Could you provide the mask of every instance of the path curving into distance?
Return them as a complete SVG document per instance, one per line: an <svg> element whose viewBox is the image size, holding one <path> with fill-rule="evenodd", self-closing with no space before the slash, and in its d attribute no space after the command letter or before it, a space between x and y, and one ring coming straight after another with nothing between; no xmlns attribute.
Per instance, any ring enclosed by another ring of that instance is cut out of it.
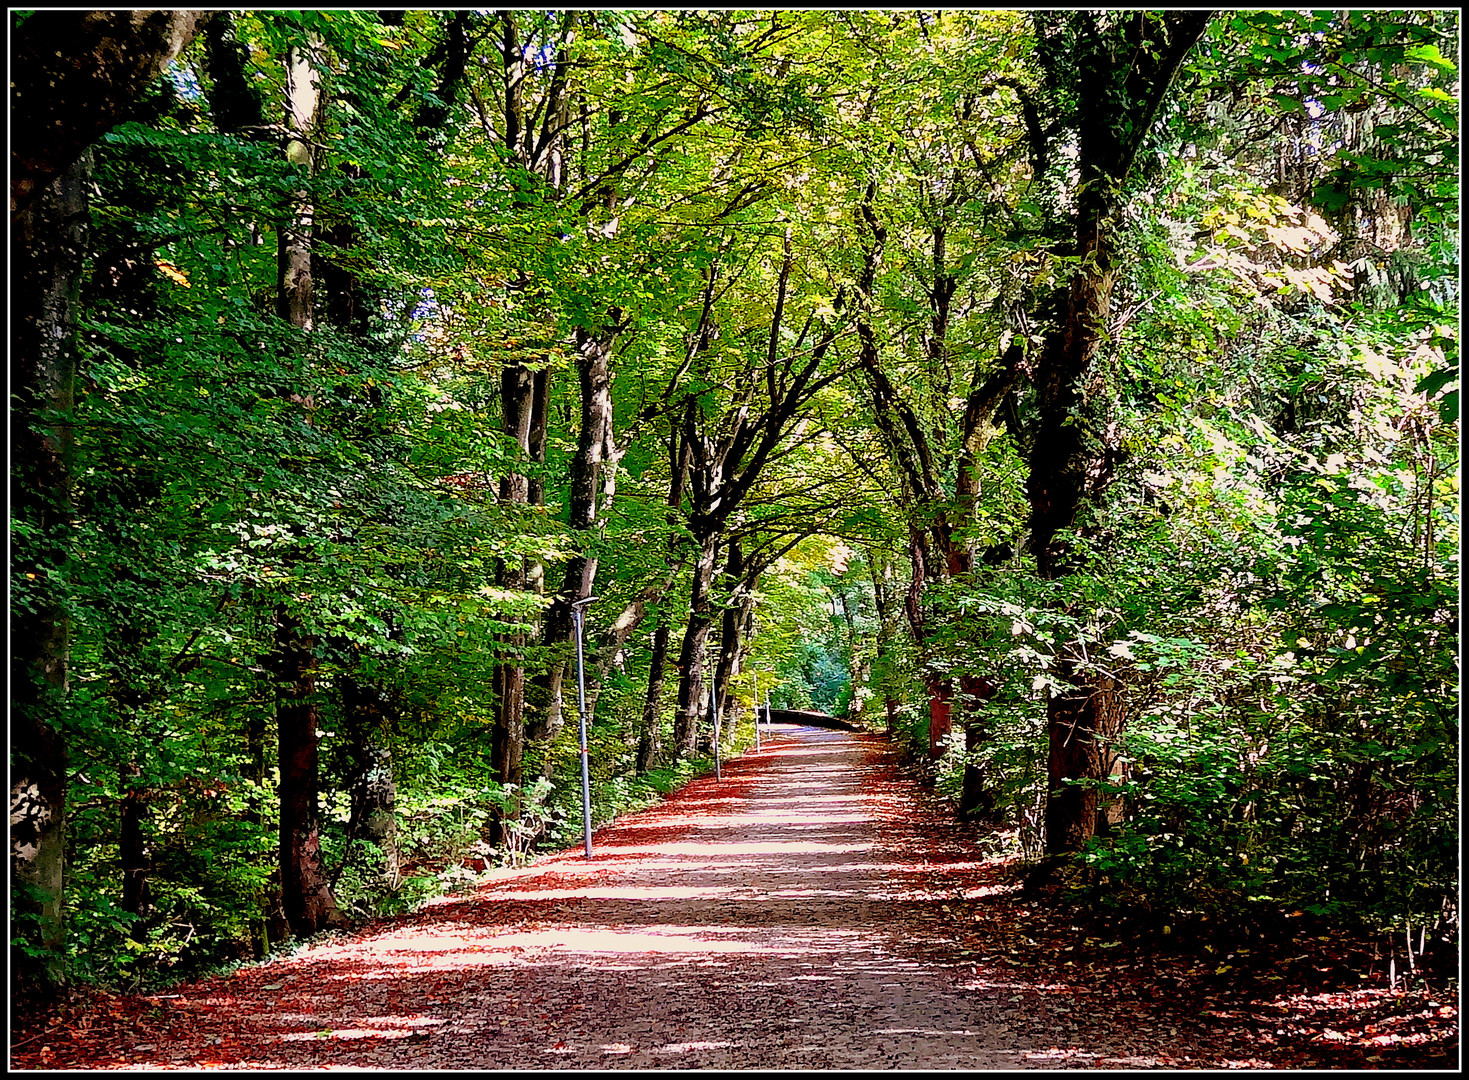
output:
<svg viewBox="0 0 1469 1080"><path fill-rule="evenodd" d="M759 749L724 764L722 780L700 779L661 804L596 832L591 863L580 847L498 874L471 893L436 901L411 917L323 942L272 962L180 988L152 1006L159 1032L134 1045L89 1048L93 1067L196 1068L586 1069L590 1068L989 1069L1055 1065L1030 1051L1046 1045L1044 1031L1026 1032L1006 987L980 981L945 950L944 897L926 891L913 867L922 843L905 833L908 788L886 763L891 753L877 736L785 726Z"/></svg>

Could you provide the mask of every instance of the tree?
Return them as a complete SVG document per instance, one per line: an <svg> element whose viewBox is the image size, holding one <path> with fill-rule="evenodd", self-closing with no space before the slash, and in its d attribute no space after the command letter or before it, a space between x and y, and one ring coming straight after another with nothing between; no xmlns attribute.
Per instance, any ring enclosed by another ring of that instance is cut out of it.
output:
<svg viewBox="0 0 1469 1080"><path fill-rule="evenodd" d="M12 614L12 684L15 689L11 794L13 879L24 893L19 909L36 921L25 935L16 969L43 986L62 979L58 951L62 923L66 753L63 714L67 697L70 631L62 593L68 539L71 438L64 419L74 402L76 297L85 245L87 147L122 115L139 92L212 16L206 12L38 12L17 13L12 39L12 253L21 269L14 283L12 353L16 395L12 515L30 541L20 559L25 581L39 583L26 590Z"/></svg>
<svg viewBox="0 0 1469 1080"><path fill-rule="evenodd" d="M1027 485L1031 506L1029 547L1042 580L1058 581L1076 568L1074 547L1066 538L1088 498L1095 498L1105 483L1106 459L1087 439L1082 386L1105 336L1118 267L1116 232L1130 177L1182 63L1209 24L1212 12L1038 16L1038 49L1051 87L1069 105L1061 120L1076 136L1075 239L1064 255L1076 268L1052 298L1034 376L1038 418L1030 456ZM1097 784L1111 775L1116 754L1109 748L1122 720L1115 681L1100 672L1079 670L1080 655L1061 658L1057 687L1047 705L1050 788L1046 812L1046 849L1052 856L1079 851L1096 829Z"/></svg>
<svg viewBox="0 0 1469 1080"><path fill-rule="evenodd" d="M346 924L331 893L321 856L319 812L319 718L315 700L318 638L309 632L287 599L276 603L274 645L271 662L276 674L278 758L280 781L280 866L283 909L293 931L302 936ZM279 234L277 316L306 336L316 327L314 279L311 262L313 220L317 208L305 182L293 195ZM315 152L310 148L321 104L318 72L322 42L318 36L308 35L303 43L292 47L286 56L286 157L306 180L312 175ZM308 411L315 409L311 395L293 394L292 399Z"/></svg>

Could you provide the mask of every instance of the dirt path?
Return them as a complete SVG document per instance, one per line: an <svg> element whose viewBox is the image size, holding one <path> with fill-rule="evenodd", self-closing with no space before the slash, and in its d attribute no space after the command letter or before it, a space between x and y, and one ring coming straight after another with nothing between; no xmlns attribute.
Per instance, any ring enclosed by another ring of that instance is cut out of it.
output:
<svg viewBox="0 0 1469 1080"><path fill-rule="evenodd" d="M472 893L433 902L417 914L330 939L283 958L150 997L112 998L16 1045L12 1068L365 1068L434 1070L662 1068L781 1069L1237 1068L1328 1064L1318 1034L1286 1047L1274 998L1222 993L1226 1001L1165 989L1156 962L1104 943L1084 954L1079 928L1049 927L1054 944L1029 939L1049 932L975 851L977 843L895 772L887 744L875 736L794 727L659 805L596 832L592 863L579 848L542 858L530 868L497 873Z"/></svg>
<svg viewBox="0 0 1469 1080"><path fill-rule="evenodd" d="M596 832L591 864L578 848L499 875L470 895L438 901L409 919L318 945L296 955L144 1000L130 1024L119 1014L48 1050L52 1068L297 1068L319 1066L438 1069L733 1068L1007 1068L1049 1064L1026 1053L1034 1044L999 988L972 989L957 969L923 956L945 937L939 899L916 888L899 826L903 786L882 763L882 743L870 736L794 727L724 768L723 780L701 779L665 803Z"/></svg>

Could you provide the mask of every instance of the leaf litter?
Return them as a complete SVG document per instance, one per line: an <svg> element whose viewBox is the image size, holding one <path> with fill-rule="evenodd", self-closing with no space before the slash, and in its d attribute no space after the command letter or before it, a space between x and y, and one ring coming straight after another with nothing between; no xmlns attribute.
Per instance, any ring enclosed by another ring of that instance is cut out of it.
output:
<svg viewBox="0 0 1469 1080"><path fill-rule="evenodd" d="M1172 917L1167 926L1084 910L1062 886L1027 896L1018 860L982 857L993 841L921 790L880 737L796 728L681 790L661 804L597 831L590 867L577 851L554 853L413 913L318 938L288 955L150 995L80 990L49 1015L14 1018L10 1064L15 1069L228 1069L959 1068L1210 1069L1220 1068L1455 1068L1458 1054L1457 994L1449 986L1391 991L1371 944L1302 917L1261 938Z"/></svg>

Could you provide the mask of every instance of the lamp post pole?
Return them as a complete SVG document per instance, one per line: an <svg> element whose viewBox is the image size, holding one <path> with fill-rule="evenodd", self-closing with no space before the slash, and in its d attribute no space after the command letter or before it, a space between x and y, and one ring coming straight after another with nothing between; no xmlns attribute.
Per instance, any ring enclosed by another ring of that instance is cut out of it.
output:
<svg viewBox="0 0 1469 1080"><path fill-rule="evenodd" d="M587 597L572 603L571 608L576 636L577 654L578 709L585 856L587 860L592 860L592 838L588 737L585 704L584 659L584 608L597 597Z"/></svg>
<svg viewBox="0 0 1469 1080"><path fill-rule="evenodd" d="M721 779L720 732L720 719L716 692L717 688L716 682L717 668L711 661L710 669L709 698L710 715L713 739L713 746L716 771L716 780Z"/></svg>
<svg viewBox="0 0 1469 1080"><path fill-rule="evenodd" d="M759 705L758 698L758 684L757 673L752 669L751 675L752 681L752 715L754 720L756 749L759 750L761 746Z"/></svg>

